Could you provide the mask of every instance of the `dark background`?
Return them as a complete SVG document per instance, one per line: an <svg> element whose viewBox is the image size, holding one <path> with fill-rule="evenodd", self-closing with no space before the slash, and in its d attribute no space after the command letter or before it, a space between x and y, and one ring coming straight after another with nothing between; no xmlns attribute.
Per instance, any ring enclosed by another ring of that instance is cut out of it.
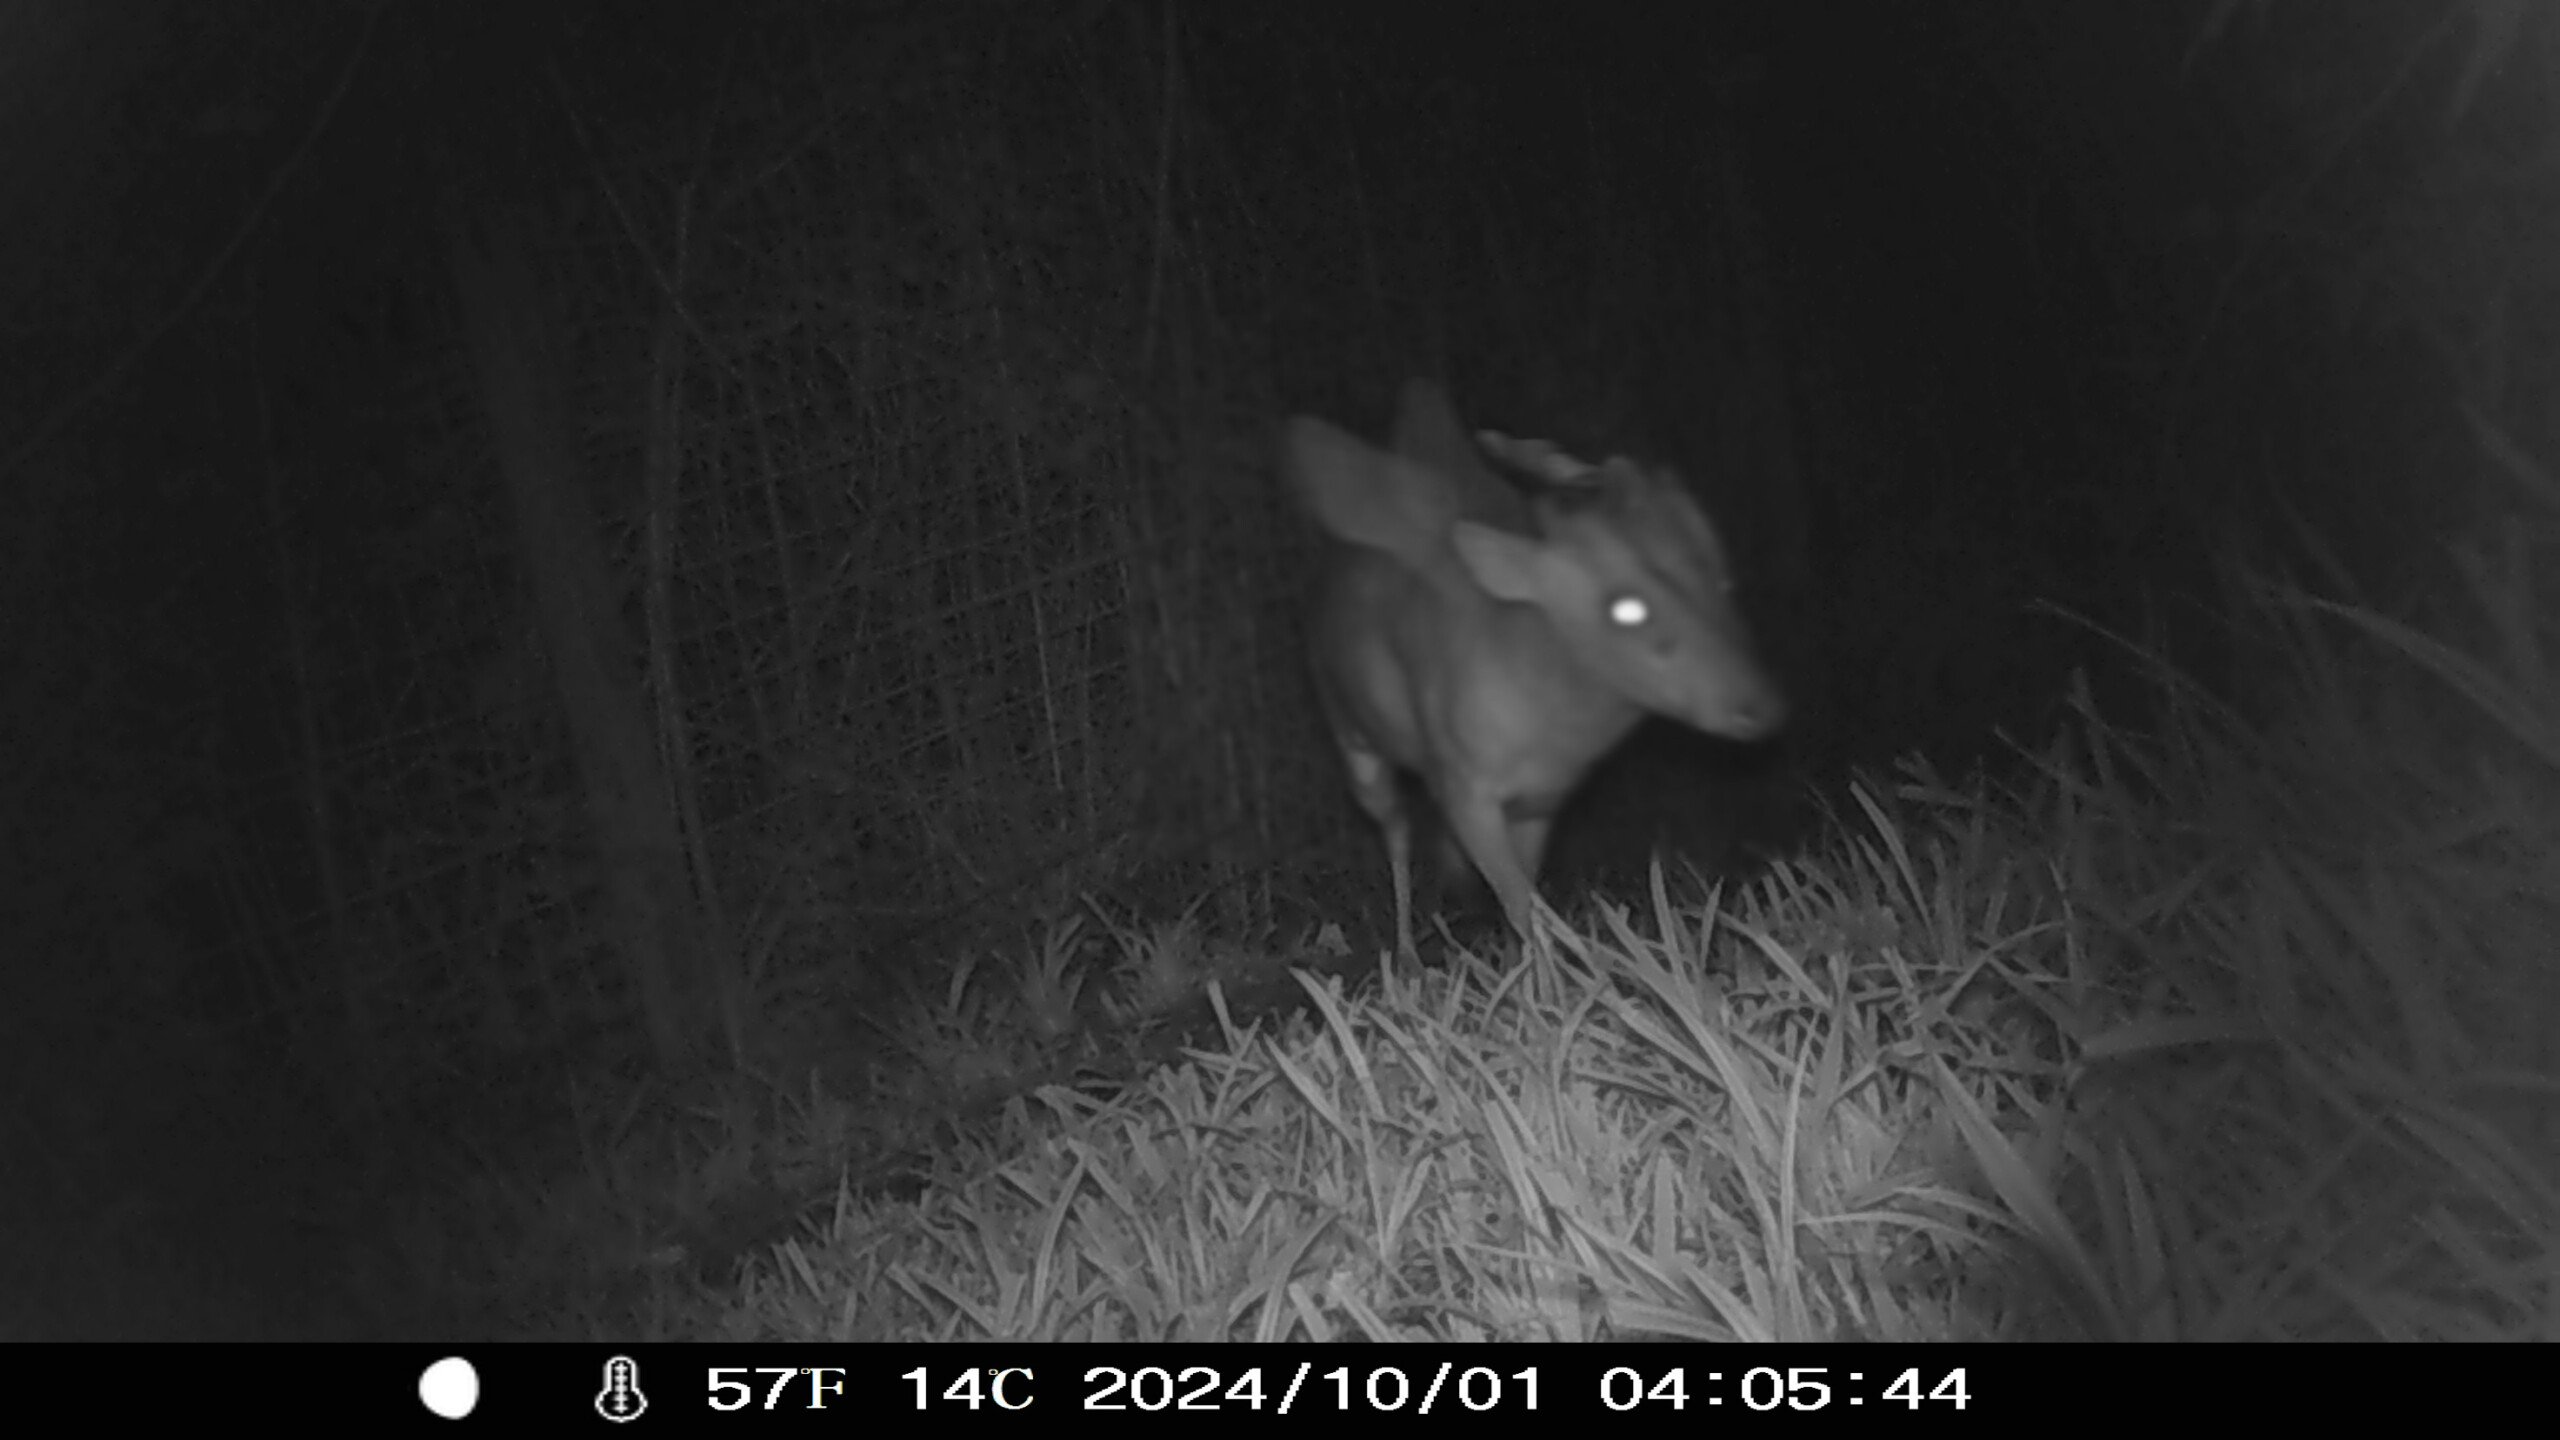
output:
<svg viewBox="0 0 2560 1440"><path fill-rule="evenodd" d="M460 1208L436 1174L457 1133L508 1170L577 1078L689 1072L791 1044L780 1011L891 990L1088 892L1275 948L1328 919L1375 934L1383 870L1311 721L1295 628L1313 545L1269 468L1272 427L1301 411L1377 434L1406 374L1447 378L1474 419L1676 462L1724 527L1751 618L1798 711L1783 743L1748 751L1654 729L1603 768L1559 842L1549 893L1637 876L1658 843L1727 871L1804 842L1850 768L1916 753L1953 773L2050 732L2081 676L2107 714L2142 723L2146 647L2244 706L2254 677L2227 624L2243 566L2390 605L2435 585L2439 538L2478 519L2461 407L2495 412L2527 452L2553 453L2551 14L2496 3L1370 4L23 4L0 8L0 736L6 736L7 1177L21 1296L54 1296L103 1248L205 1299L132 1302L128 1333L413 1331L394 1282L364 1282L351 1233ZM635 960L633 904L685 892L682 941ZM625 832L596 809L606 792L682 799ZM605 657L590 689L558 677L566 623ZM526 513L526 493L562 496L571 542ZM0 1322L48 1334L50 1298Z"/></svg>

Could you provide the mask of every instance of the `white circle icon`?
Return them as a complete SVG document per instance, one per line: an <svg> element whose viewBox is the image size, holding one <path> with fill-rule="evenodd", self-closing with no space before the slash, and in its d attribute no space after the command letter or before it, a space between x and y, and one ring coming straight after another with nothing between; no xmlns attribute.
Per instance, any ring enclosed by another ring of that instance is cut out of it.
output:
<svg viewBox="0 0 2560 1440"><path fill-rule="evenodd" d="M479 1398L480 1386L476 1370L468 1361L457 1357L449 1357L433 1363L423 1372L419 1381L419 1396L425 1407L440 1418L461 1419L473 1411Z"/></svg>

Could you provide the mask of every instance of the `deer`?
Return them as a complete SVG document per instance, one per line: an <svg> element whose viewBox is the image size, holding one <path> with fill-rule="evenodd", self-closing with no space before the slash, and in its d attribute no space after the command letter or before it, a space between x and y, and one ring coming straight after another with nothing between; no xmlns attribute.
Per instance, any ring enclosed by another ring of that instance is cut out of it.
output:
<svg viewBox="0 0 2560 1440"><path fill-rule="evenodd" d="M1380 448L1323 419L1297 415L1283 426L1281 466L1286 486L1334 543L1309 630L1317 697L1359 806L1384 834L1393 891L1398 956L1413 958L1411 819L1399 775L1418 776L1459 848L1491 888L1514 932L1532 938L1537 876L1555 815L1592 768L1650 712L1726 740L1759 741L1783 727L1788 709L1734 601L1734 576L1717 529L1674 472L1619 456L1592 464L1547 441L1465 429L1445 388L1421 378L1402 387L1390 447Z"/></svg>

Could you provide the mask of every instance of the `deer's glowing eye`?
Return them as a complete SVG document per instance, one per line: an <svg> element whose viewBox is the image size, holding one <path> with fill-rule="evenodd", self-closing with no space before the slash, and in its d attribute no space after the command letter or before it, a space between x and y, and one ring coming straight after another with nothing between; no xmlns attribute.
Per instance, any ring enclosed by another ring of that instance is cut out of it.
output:
<svg viewBox="0 0 2560 1440"><path fill-rule="evenodd" d="M1650 610L1645 601L1639 596L1628 595L1618 597L1610 603L1607 613L1612 623L1622 628L1635 628L1643 625L1649 620Z"/></svg>

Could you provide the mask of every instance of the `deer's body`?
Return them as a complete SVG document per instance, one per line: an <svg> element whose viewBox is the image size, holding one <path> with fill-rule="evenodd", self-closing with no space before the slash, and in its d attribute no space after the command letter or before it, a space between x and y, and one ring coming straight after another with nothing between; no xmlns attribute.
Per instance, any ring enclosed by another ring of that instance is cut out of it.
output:
<svg viewBox="0 0 2560 1440"><path fill-rule="evenodd" d="M1311 635L1319 695L1360 806L1382 827L1388 847L1401 953L1412 954L1409 822L1397 772L1419 775L1461 847L1493 888L1514 928L1529 934L1536 876L1554 815L1591 767L1650 710L1726 738L1755 739L1781 724L1785 708L1730 600L1730 577L1715 530L1673 476L1620 459L1588 466L1546 444L1485 433L1482 444L1538 483L1533 495L1495 473L1436 384L1411 382L1401 397L1393 452L1376 448L1323 421L1299 417L1286 430L1284 467L1303 504L1342 545L1322 590Z"/></svg>

